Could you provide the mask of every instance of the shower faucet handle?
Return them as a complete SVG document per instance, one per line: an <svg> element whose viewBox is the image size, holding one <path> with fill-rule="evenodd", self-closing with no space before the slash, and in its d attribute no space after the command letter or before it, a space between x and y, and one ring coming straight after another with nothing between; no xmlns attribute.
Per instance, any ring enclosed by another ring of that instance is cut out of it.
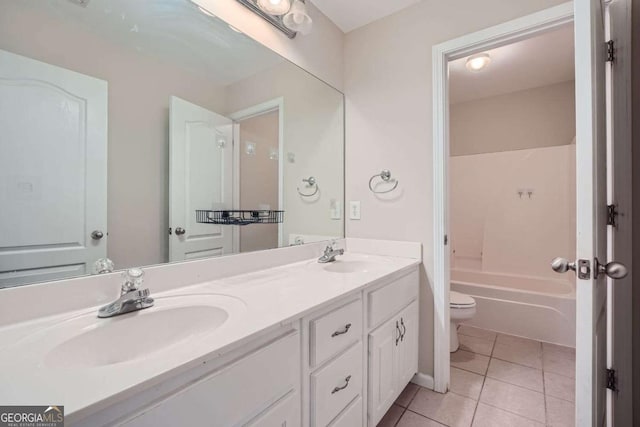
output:
<svg viewBox="0 0 640 427"><path fill-rule="evenodd" d="M576 272L576 263L568 260L564 258L557 257L552 260L551 266L554 271L558 273L564 273L570 270Z"/></svg>

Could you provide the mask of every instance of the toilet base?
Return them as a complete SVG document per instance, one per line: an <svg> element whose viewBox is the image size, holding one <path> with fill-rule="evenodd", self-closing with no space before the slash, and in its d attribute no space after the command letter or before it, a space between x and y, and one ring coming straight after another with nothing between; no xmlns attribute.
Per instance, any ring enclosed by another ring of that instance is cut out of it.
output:
<svg viewBox="0 0 640 427"><path fill-rule="evenodd" d="M453 322L450 322L450 352L454 352L458 350L459 348L459 343L457 331L457 323Z"/></svg>

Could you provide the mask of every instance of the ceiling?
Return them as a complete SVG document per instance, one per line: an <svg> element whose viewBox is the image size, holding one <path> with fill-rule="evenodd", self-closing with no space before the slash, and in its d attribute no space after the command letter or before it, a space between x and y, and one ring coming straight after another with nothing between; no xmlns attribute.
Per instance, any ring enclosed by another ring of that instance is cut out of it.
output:
<svg viewBox="0 0 640 427"><path fill-rule="evenodd" d="M450 80L450 103L459 103L553 84L567 81L574 80L574 36L572 23L561 28L535 37L487 51L491 57L491 63L484 69L478 72L467 71L465 64L467 57L453 61L449 64Z"/></svg>
<svg viewBox="0 0 640 427"><path fill-rule="evenodd" d="M389 15L417 3L422 0L311 0L312 3L344 32L346 33Z"/></svg>
<svg viewBox="0 0 640 427"><path fill-rule="evenodd" d="M84 30L137 53L175 64L197 73L203 74L214 83L225 86L270 68L284 61L281 57L245 35L232 30L225 22L209 14L190 1L162 0L133 1L129 0L89 0L84 7L79 0L22 0L20 4L26 14L28 10L45 10L54 17L70 25L81 25Z"/></svg>

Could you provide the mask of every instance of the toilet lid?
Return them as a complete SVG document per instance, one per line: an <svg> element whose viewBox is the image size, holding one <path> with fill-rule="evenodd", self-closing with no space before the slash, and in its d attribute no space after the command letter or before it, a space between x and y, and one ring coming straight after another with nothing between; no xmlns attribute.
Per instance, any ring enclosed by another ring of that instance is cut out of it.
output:
<svg viewBox="0 0 640 427"><path fill-rule="evenodd" d="M451 290L450 295L450 307L457 307L461 308L466 307L472 307L476 305L475 300L471 296L460 293Z"/></svg>

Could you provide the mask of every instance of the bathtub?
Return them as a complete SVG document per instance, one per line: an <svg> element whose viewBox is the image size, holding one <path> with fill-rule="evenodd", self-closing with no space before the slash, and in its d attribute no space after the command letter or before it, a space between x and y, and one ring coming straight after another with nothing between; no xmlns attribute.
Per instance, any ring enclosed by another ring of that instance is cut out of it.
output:
<svg viewBox="0 0 640 427"><path fill-rule="evenodd" d="M476 300L477 308L475 317L464 323L477 327L562 345L575 347L576 310L575 303L575 282L561 279L531 277L492 273L471 270L451 269L451 290L470 295Z"/></svg>

